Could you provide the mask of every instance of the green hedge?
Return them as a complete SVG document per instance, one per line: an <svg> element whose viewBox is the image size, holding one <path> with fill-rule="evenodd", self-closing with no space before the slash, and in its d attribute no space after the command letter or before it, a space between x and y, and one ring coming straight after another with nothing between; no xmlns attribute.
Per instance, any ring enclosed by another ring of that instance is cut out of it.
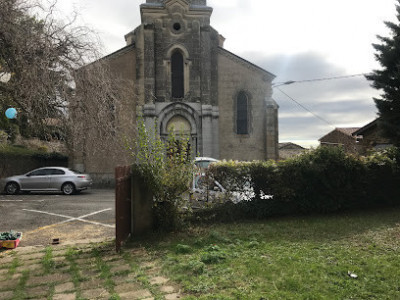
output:
<svg viewBox="0 0 400 300"><path fill-rule="evenodd" d="M196 212L196 218L204 219L233 220L243 218L264 218L270 216L338 212L347 210L400 204L400 150L395 148L365 157L357 157L346 154L340 147L321 147L294 158L276 163L271 161L265 162L258 161L252 162L222 162L211 165L208 171L210 176L221 183L229 192L242 191L249 187L255 194L247 201L242 201L236 204L229 203L204 211ZM272 198L264 196L272 194Z"/></svg>
<svg viewBox="0 0 400 300"><path fill-rule="evenodd" d="M48 152L31 149L21 146L16 146L6 145L4 146L0 146L0 157L30 157L34 159L41 160L53 160L64 161L64 162L68 161L68 156L62 154L57 152Z"/></svg>

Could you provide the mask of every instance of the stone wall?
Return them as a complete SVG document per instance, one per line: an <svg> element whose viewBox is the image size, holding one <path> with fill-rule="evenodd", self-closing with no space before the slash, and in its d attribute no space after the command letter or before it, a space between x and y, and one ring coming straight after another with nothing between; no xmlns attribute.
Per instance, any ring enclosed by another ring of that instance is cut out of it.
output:
<svg viewBox="0 0 400 300"><path fill-rule="evenodd" d="M9 177L9 176L18 175L24 174L34 169L47 166L57 166L68 167L68 159L51 159L39 158L28 156L16 156L0 155L0 178Z"/></svg>
<svg viewBox="0 0 400 300"><path fill-rule="evenodd" d="M245 64L233 56L220 54L218 61L219 72L218 76L219 80L219 87L218 91L219 103L219 122L220 156L221 159L245 160L262 160L266 159L266 110L265 97L272 92L262 73L255 67L250 67L249 63ZM250 119L249 134L243 135L236 134L235 127L236 122L235 118L236 110L235 104L237 96L240 91L246 92L249 97Z"/></svg>

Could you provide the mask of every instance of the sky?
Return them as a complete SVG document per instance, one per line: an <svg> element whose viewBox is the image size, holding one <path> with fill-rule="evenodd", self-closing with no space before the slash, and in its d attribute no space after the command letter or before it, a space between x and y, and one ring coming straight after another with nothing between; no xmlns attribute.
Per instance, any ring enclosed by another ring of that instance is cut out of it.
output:
<svg viewBox="0 0 400 300"><path fill-rule="evenodd" d="M306 147L319 145L317 140L337 127L361 127L374 120L378 116L372 97L379 97L380 92L370 87L370 83L362 76L352 76L369 72L380 67L374 56L373 43L380 43L375 35L390 36L390 30L384 25L384 21L396 21L395 0L274 0L208 0L207 5L213 8L211 26L226 38L224 48L276 75L273 97L280 107L279 112L279 142L293 142ZM79 15L79 20L97 32L104 48L104 54L111 53L125 46L124 36L140 24L140 14L139 5L146 0L58 0L57 5L61 17L68 17L74 9ZM306 80L345 77L346 78L312 81ZM288 81L296 81L288 86L279 84Z"/></svg>

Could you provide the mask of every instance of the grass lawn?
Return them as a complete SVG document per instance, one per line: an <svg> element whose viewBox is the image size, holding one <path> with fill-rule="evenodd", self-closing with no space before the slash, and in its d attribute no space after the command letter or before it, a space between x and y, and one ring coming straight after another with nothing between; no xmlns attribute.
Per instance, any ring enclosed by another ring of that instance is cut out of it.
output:
<svg viewBox="0 0 400 300"><path fill-rule="evenodd" d="M186 299L400 299L400 208L337 215L300 217L273 219L257 222L215 225L201 228L191 228L185 233L174 233L155 240L137 241L147 249L162 266L165 275L181 284Z"/></svg>

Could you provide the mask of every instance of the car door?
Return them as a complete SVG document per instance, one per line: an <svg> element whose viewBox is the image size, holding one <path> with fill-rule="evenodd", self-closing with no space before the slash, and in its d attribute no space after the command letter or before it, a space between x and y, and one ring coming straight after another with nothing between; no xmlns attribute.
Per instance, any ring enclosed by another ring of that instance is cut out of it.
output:
<svg viewBox="0 0 400 300"><path fill-rule="evenodd" d="M39 169L26 174L20 181L21 185L21 189L26 190L47 190L49 187L50 178L49 177L49 173L48 169Z"/></svg>
<svg viewBox="0 0 400 300"><path fill-rule="evenodd" d="M66 175L64 170L60 169L57 169L53 168L55 169L50 169L50 176L49 189L54 190L60 190L62 185L65 181L65 179Z"/></svg>

